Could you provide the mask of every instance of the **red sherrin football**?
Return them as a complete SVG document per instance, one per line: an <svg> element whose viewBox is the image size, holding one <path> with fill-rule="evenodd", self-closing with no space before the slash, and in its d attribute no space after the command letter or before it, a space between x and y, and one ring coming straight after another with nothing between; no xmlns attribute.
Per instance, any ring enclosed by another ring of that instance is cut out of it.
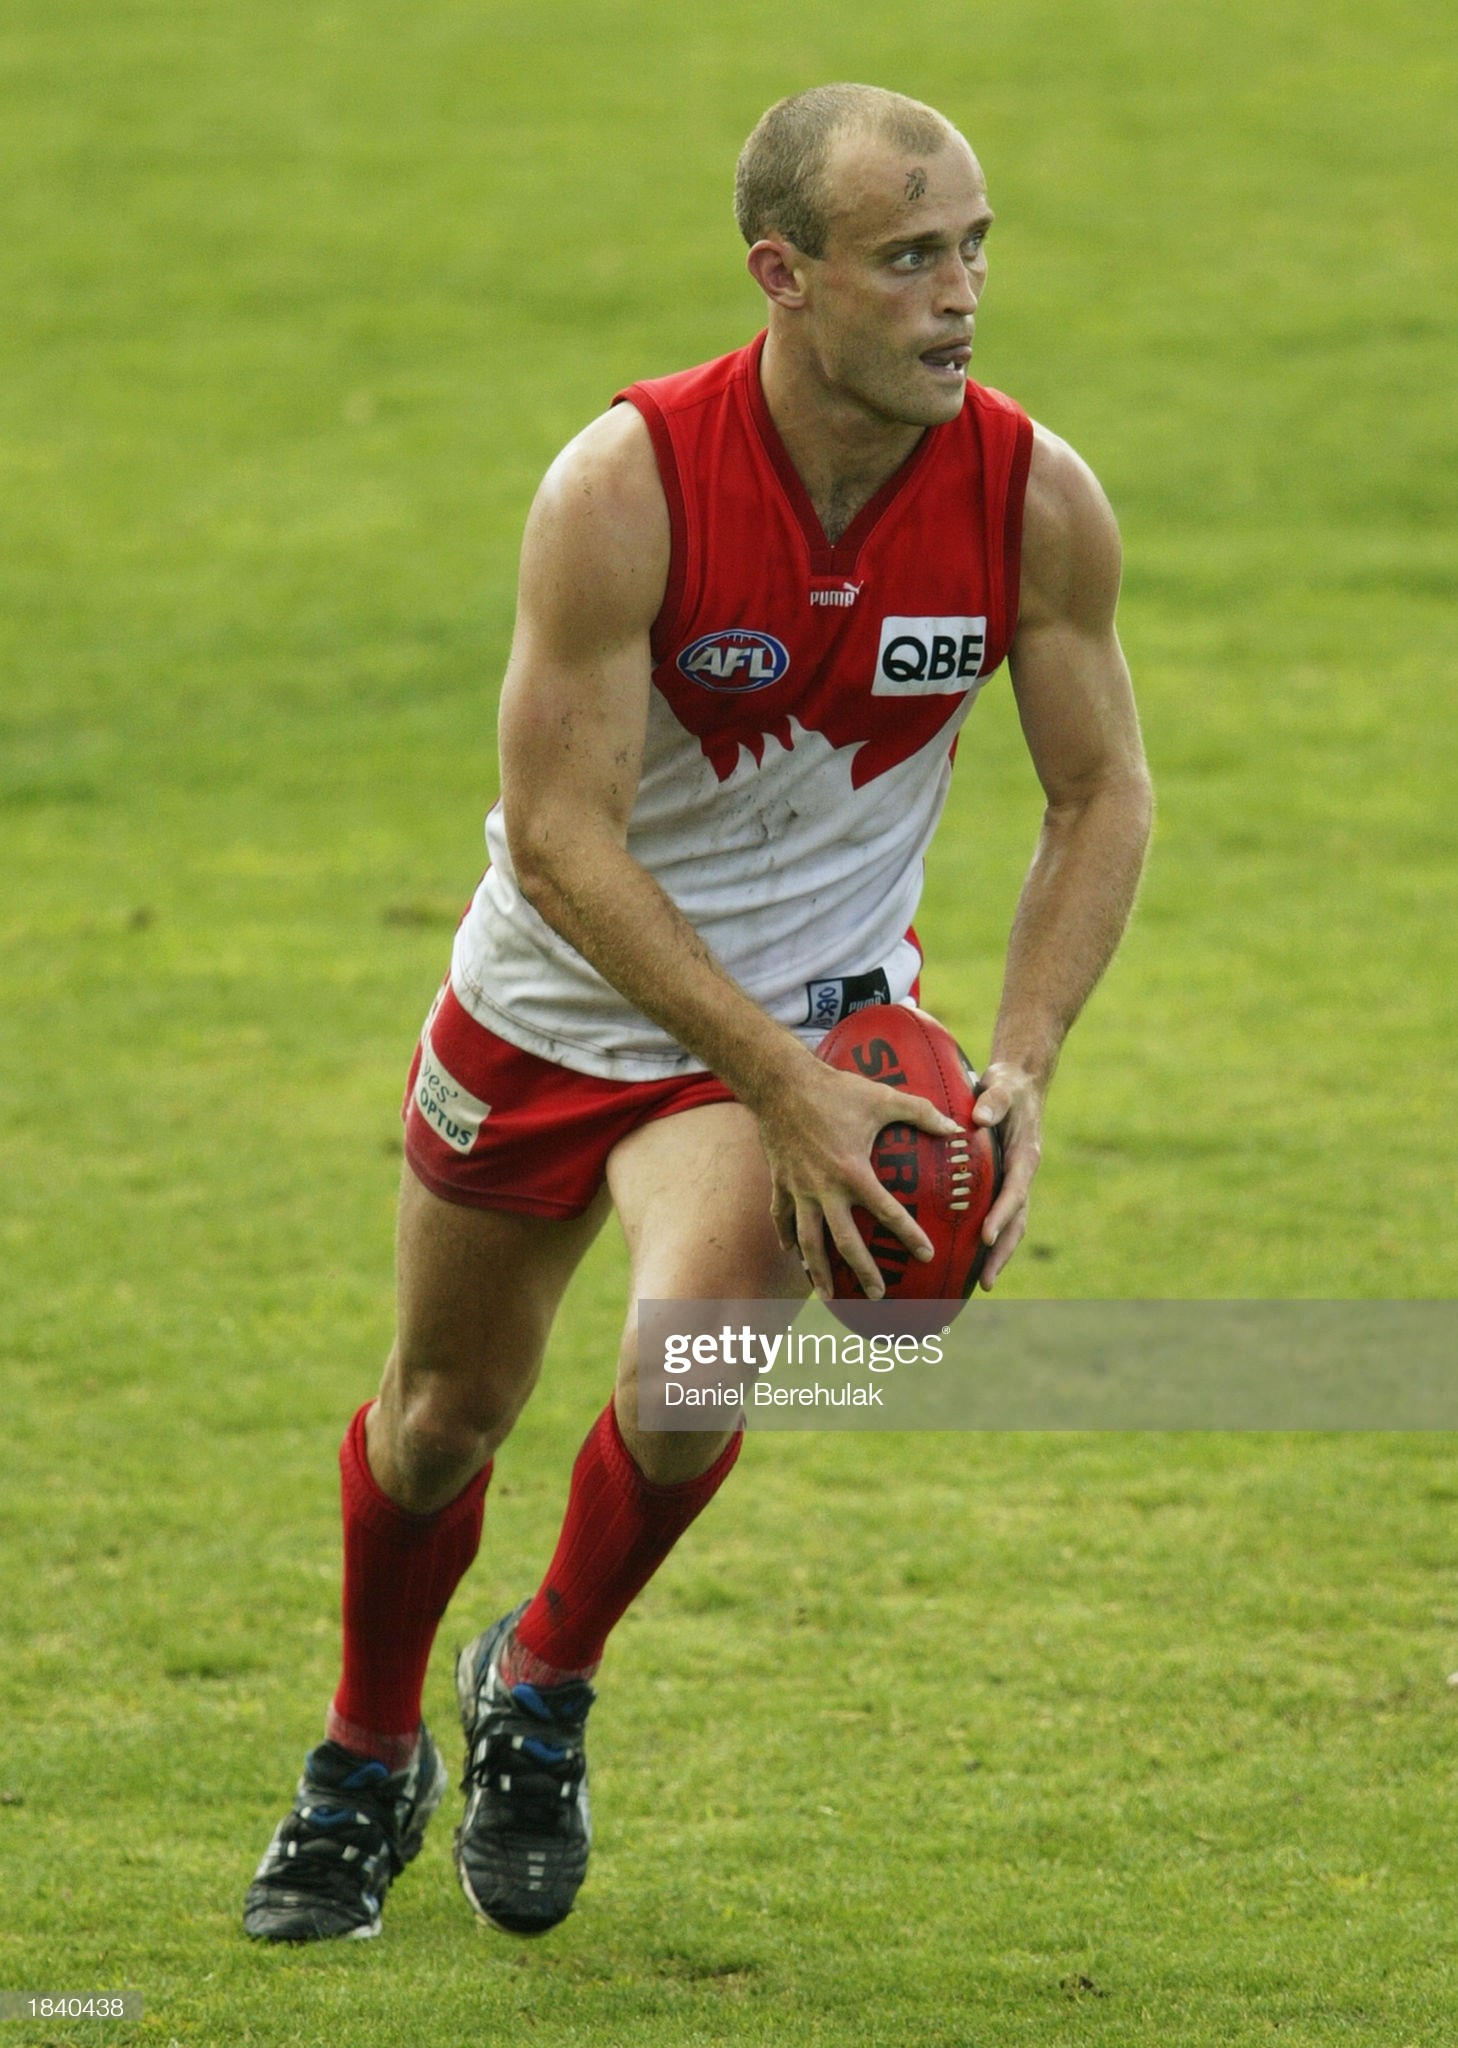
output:
<svg viewBox="0 0 1458 2048"><path fill-rule="evenodd" d="M886 1300L965 1299L973 1290L987 1252L979 1234L1001 1183L1001 1146L996 1130L971 1125L977 1078L953 1036L929 1013L909 1006L877 1004L860 1009L833 1027L817 1047L817 1056L833 1066L926 1098L963 1126L966 1136L942 1140L903 1122L889 1124L878 1133L870 1158L878 1180L909 1210L935 1247L935 1258L922 1264L884 1227L859 1208L853 1212L886 1286ZM862 1298L861 1284L831 1244L831 1269L836 1296Z"/></svg>

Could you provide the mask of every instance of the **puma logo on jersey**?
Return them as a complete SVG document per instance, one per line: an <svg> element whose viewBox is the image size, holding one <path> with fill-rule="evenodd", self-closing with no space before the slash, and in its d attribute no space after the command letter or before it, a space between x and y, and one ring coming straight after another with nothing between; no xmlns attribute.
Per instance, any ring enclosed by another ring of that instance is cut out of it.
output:
<svg viewBox="0 0 1458 2048"><path fill-rule="evenodd" d="M687 678L711 690L741 693L761 689L779 680L789 667L790 657L782 642L770 634L751 629L733 628L702 635L677 655L677 666Z"/></svg>
<svg viewBox="0 0 1458 2048"><path fill-rule="evenodd" d="M986 649L987 618L983 616L939 618L888 617L883 620L872 694L878 696L922 696L965 693L978 679Z"/></svg>
<svg viewBox="0 0 1458 2048"><path fill-rule="evenodd" d="M889 981L885 969L879 967L869 972L853 976L814 981L807 984L808 1011L804 1022L827 1030L847 1016L866 1007L889 1003L891 999Z"/></svg>

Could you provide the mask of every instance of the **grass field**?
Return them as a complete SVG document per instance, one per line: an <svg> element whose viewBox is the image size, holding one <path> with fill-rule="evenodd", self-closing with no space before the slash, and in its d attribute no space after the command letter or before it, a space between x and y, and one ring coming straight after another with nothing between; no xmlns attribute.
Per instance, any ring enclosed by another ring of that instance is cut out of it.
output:
<svg viewBox="0 0 1458 2048"><path fill-rule="evenodd" d="M733 347L758 324L727 204L734 152L765 103L818 78L869 77L944 105L980 148L999 215L977 369L1079 445L1109 485L1127 536L1124 625L1162 804L1139 921L1063 1062L1031 1239L1007 1280L1012 1296L1453 1296L1455 1282L1452 252L1444 171L1455 135L1451 21L1435 0L1244 0L1182 12L1145 0L918 6L513 4L12 0L0 25L0 163L11 198L0 248L0 975L0 1342L8 1425L0 1493L0 1990L140 1989L149 2013L126 2037L165 2043L864 2043L973 2048L1066 2043L1447 2045L1458 2037L1452 1839L1458 1474L1442 1437L767 1437L615 1639L593 1728L599 1847L578 1915L546 1944L516 1948L471 1926L439 1823L374 1944L278 1955L243 1942L238 1907L335 1677L335 1444L387 1346L402 1071L478 863L521 517L544 462L619 384ZM927 887L928 1002L981 1050L1038 805L1005 689L978 704ZM445 1629L455 1643L530 1588L551 1545L571 1451L602 1400L623 1292L620 1248L605 1235L578 1280L538 1398L498 1471L484 1552ZM99 2030L18 2025L16 2040L93 2041ZM426 1710L451 1736L444 1657Z"/></svg>

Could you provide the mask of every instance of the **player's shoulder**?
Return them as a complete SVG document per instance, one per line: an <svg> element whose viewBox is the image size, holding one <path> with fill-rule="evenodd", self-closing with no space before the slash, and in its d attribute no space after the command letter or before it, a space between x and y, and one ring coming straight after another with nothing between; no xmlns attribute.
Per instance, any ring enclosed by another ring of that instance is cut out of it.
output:
<svg viewBox="0 0 1458 2048"><path fill-rule="evenodd" d="M1089 464L1066 440L1034 420L1024 517L1025 546L1031 528L1034 536L1045 533L1048 540L1071 536L1084 530L1106 527L1117 533L1116 522L1106 494Z"/></svg>
<svg viewBox="0 0 1458 2048"><path fill-rule="evenodd" d="M1025 412L1015 399L995 387L970 380L966 387L965 409L986 419L994 419L1004 422L1014 433L1026 422L1031 425Z"/></svg>
<svg viewBox="0 0 1458 2048"><path fill-rule="evenodd" d="M643 416L631 405L615 404L587 424L558 453L544 475L539 495L555 499L599 499L614 503L634 495L656 480L656 467L651 436Z"/></svg>
<svg viewBox="0 0 1458 2048"><path fill-rule="evenodd" d="M583 552L584 567L598 563L601 557L666 544L668 525L667 509L651 437L641 414L629 405L615 405L588 423L560 452L547 469L537 492L528 523L528 540L568 545Z"/></svg>
<svg viewBox="0 0 1458 2048"><path fill-rule="evenodd" d="M690 409L726 392L751 372L757 343L708 363L625 388L606 411L589 422L557 455L541 480L527 524L526 551L529 562L545 550L576 563L581 575L663 583L671 544L671 518L664 479L665 467L676 474L676 460L668 453L662 421L669 411Z"/></svg>
<svg viewBox="0 0 1458 2048"><path fill-rule="evenodd" d="M756 376L765 338L763 332L747 344L705 362L661 376L639 380L618 394L619 399L667 418L714 406L734 396L747 381Z"/></svg>
<svg viewBox="0 0 1458 2048"><path fill-rule="evenodd" d="M1034 623L1043 614L1065 616L1071 611L1111 607L1118 588L1121 558L1119 531L1110 502L1092 468L1070 443L1035 420L1023 513L1020 624Z"/></svg>

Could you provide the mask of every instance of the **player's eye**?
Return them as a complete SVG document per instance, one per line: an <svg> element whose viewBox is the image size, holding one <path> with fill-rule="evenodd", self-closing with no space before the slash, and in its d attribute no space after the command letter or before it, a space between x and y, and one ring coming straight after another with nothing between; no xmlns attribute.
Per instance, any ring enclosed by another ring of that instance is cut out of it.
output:
<svg viewBox="0 0 1458 2048"><path fill-rule="evenodd" d="M925 252L919 249L910 249L902 252L892 260L891 267L895 270L906 272L914 271L922 267L926 259Z"/></svg>

